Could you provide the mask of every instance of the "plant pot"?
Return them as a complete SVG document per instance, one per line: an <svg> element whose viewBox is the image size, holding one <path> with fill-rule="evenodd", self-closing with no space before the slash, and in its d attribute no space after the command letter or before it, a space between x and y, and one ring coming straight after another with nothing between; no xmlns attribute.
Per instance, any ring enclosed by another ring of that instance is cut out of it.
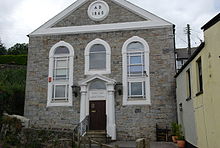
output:
<svg viewBox="0 0 220 148"><path fill-rule="evenodd" d="M177 144L178 148L185 148L185 140L177 140Z"/></svg>
<svg viewBox="0 0 220 148"><path fill-rule="evenodd" d="M172 136L172 141L175 143L177 143L177 140L178 136Z"/></svg>

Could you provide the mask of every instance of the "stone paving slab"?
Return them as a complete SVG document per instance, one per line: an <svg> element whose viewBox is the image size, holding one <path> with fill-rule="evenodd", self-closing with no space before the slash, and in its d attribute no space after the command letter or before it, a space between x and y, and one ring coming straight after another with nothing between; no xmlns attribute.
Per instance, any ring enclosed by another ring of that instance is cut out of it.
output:
<svg viewBox="0 0 220 148"><path fill-rule="evenodd" d="M176 144L175 144L171 142L151 142L150 144L150 148L177 148ZM135 148L136 146L136 145L135 141L116 141L118 142L113 142L109 145L117 145L121 148Z"/></svg>
<svg viewBox="0 0 220 148"><path fill-rule="evenodd" d="M176 146L177 145L171 142L153 142L150 144L150 148L179 148Z"/></svg>

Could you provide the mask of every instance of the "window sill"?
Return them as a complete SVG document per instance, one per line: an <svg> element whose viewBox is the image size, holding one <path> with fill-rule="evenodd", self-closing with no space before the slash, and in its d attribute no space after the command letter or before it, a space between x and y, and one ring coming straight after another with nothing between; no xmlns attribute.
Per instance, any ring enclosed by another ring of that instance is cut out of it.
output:
<svg viewBox="0 0 220 148"><path fill-rule="evenodd" d="M203 94L203 91L201 91L197 93L196 96L201 96L199 95Z"/></svg>
<svg viewBox="0 0 220 148"><path fill-rule="evenodd" d="M102 74L111 74L111 71L109 70L92 70L88 71L85 71L85 75L89 75Z"/></svg>
<svg viewBox="0 0 220 148"><path fill-rule="evenodd" d="M151 102L148 100L128 100L124 102L123 101L123 106L136 105L150 105L151 107Z"/></svg>
<svg viewBox="0 0 220 148"><path fill-rule="evenodd" d="M193 98L190 97L189 96L186 100L187 101L189 101Z"/></svg>
<svg viewBox="0 0 220 148"><path fill-rule="evenodd" d="M74 105L70 102L64 103L53 103L51 102L47 104L47 107L69 107Z"/></svg>

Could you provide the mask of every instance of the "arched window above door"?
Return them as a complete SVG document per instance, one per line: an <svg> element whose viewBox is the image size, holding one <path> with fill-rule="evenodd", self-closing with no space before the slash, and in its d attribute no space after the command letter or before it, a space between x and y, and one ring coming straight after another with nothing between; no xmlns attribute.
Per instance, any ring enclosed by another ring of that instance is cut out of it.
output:
<svg viewBox="0 0 220 148"><path fill-rule="evenodd" d="M106 85L104 81L98 79L94 79L96 80L91 81L89 86L89 90L106 90Z"/></svg>

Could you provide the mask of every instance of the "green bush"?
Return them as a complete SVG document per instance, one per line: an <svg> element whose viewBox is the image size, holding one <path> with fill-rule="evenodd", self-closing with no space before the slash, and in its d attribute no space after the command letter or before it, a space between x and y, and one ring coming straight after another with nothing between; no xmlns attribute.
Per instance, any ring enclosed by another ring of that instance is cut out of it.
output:
<svg viewBox="0 0 220 148"><path fill-rule="evenodd" d="M25 90L26 76L26 69L11 69L7 70L1 70L0 73L0 114L4 111L10 114L12 114L23 115L24 109Z"/></svg>
<svg viewBox="0 0 220 148"><path fill-rule="evenodd" d="M0 55L0 64L7 64L22 65L27 65L27 55Z"/></svg>

